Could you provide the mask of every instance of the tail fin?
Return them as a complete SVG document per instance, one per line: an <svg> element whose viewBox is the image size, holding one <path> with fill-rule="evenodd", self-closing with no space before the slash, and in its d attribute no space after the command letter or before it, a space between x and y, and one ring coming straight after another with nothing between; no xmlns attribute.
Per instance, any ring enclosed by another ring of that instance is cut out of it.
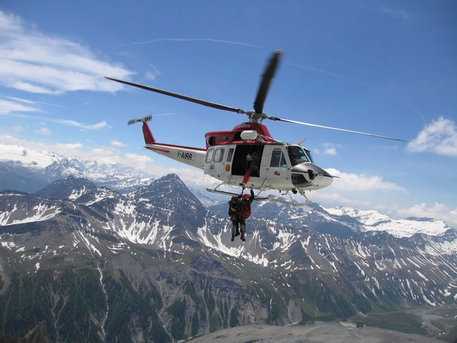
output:
<svg viewBox="0 0 457 343"><path fill-rule="evenodd" d="M142 128L143 133L145 142L145 144L154 144L155 140L149 127L147 123L147 122L151 120L151 116L147 116L142 118L132 119L128 121L128 125L135 124L133 123L141 122L143 123Z"/></svg>

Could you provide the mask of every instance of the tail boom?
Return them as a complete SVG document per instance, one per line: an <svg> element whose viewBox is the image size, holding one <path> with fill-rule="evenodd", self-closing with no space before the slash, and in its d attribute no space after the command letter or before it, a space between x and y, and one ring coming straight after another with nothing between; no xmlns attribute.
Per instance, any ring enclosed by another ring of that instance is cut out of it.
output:
<svg viewBox="0 0 457 343"><path fill-rule="evenodd" d="M177 161L200 169L204 169L204 163L206 155L206 149L200 148L168 144L158 143L151 144L146 144L145 147L147 149L162 155Z"/></svg>
<svg viewBox="0 0 457 343"><path fill-rule="evenodd" d="M157 143L147 123L147 122L151 120L151 116L147 116L147 117L135 119L131 119L128 123L129 125L140 122L142 123L142 128L145 144L145 148L162 155L175 160L200 169L204 169L204 163L206 155L206 149L162 143Z"/></svg>

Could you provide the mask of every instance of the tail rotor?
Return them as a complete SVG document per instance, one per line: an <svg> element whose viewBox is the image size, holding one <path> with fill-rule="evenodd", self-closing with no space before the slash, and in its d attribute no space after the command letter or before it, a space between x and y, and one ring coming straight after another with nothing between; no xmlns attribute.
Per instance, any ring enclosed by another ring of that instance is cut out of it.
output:
<svg viewBox="0 0 457 343"><path fill-rule="evenodd" d="M153 136L151 131L147 123L148 122L152 119L152 115L150 115L140 118L135 118L131 119L128 121L128 125L131 125L137 123L142 123L142 128L145 144L154 144L155 142L154 136Z"/></svg>
<svg viewBox="0 0 457 343"><path fill-rule="evenodd" d="M152 118L152 116L151 115L140 118L135 118L131 119L128 121L128 125L130 125L141 122L141 123L145 123L151 120Z"/></svg>

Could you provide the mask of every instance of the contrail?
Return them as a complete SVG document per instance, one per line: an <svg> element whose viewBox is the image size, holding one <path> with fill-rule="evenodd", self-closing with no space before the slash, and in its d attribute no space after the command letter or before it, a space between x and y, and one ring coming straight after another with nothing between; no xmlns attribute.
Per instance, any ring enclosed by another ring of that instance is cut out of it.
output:
<svg viewBox="0 0 457 343"><path fill-rule="evenodd" d="M223 44L241 46L251 48L262 48L261 46L249 43L236 41L218 39L208 38L157 38L149 40L137 42L133 42L127 45L144 45L162 42L206 42Z"/></svg>
<svg viewBox="0 0 457 343"><path fill-rule="evenodd" d="M138 115L138 117L142 117L149 116L155 117L170 116L174 116L178 114L172 112L168 112L166 113L150 113L146 114Z"/></svg>
<svg viewBox="0 0 457 343"><path fill-rule="evenodd" d="M330 76L330 77L339 78L343 77L343 75L339 74L320 68L312 66L305 66L293 63L286 63L285 65L305 71L310 72L315 72L324 74Z"/></svg>

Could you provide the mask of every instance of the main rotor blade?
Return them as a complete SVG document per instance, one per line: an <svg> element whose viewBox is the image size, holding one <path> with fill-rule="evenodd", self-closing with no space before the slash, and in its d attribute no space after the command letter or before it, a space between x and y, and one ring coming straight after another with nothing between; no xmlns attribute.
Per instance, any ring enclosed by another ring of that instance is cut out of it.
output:
<svg viewBox="0 0 457 343"><path fill-rule="evenodd" d="M297 124L313 127L333 130L363 135L368 136L385 139L389 140L402 142L406 142L406 140L402 139L385 136L376 134L358 131L340 128L323 125L304 122L282 118L274 116L265 115L264 118L269 119L275 121L279 121Z"/></svg>
<svg viewBox="0 0 457 343"><path fill-rule="evenodd" d="M263 109L266 98L273 78L274 78L282 53L281 51L275 51L271 57L264 71L257 93L254 103L254 109L257 114L263 113Z"/></svg>
<svg viewBox="0 0 457 343"><path fill-rule="evenodd" d="M241 109L227 106L220 104L215 103L200 99L191 97L185 95L179 94L141 84L131 82L117 79L109 77L104 77L107 79L124 84L131 86L158 93L173 97L191 102L213 108L220 110L228 111L243 114L247 114L247 112Z"/></svg>

